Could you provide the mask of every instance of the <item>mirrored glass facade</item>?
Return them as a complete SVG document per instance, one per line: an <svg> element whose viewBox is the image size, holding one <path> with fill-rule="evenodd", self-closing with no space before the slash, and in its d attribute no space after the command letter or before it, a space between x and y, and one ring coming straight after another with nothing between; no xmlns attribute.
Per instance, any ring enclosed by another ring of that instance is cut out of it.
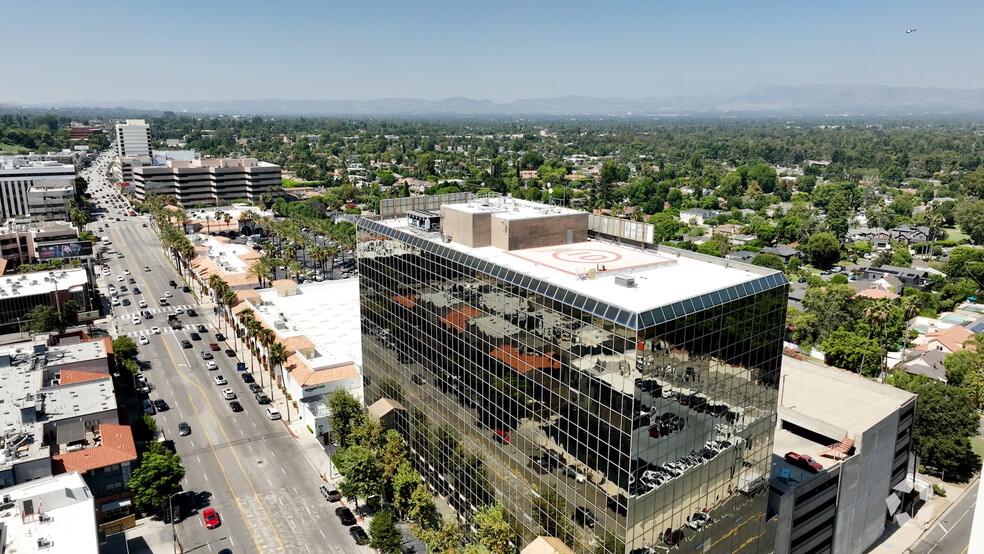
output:
<svg viewBox="0 0 984 554"><path fill-rule="evenodd" d="M632 311L496 265L442 244L441 240L363 219L358 228L365 395L368 405L384 397L396 400L406 409L399 421L418 469L433 490L466 517L476 506L502 501L522 547L538 535L557 536L579 553L623 554L645 546L707 552L772 552L773 539L766 522L766 501L788 285L782 274L754 273L746 283L644 312Z"/></svg>

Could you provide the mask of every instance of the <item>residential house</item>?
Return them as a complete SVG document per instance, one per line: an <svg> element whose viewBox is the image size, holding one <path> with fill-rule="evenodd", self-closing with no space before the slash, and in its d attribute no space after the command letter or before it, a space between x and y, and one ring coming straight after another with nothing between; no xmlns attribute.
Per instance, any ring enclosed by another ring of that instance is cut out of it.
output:
<svg viewBox="0 0 984 554"><path fill-rule="evenodd" d="M931 331L924 335L916 339L917 345L915 351L925 351L936 350L948 354L964 349L964 343L974 335L965 327L957 325L946 329L942 329Z"/></svg>
<svg viewBox="0 0 984 554"><path fill-rule="evenodd" d="M848 229L847 240L850 244L857 241L870 241L874 249L882 249L890 247L890 241L899 242L910 247L914 245L929 242L931 238L929 228L925 226L914 227L906 225L902 225L890 229L878 228L862 228Z"/></svg>
<svg viewBox="0 0 984 554"><path fill-rule="evenodd" d="M750 263L751 261L757 254L756 252L746 251L732 251L725 255L725 259L735 261Z"/></svg>
<svg viewBox="0 0 984 554"><path fill-rule="evenodd" d="M700 208L693 208L680 212L679 219L684 223L691 225L704 225L707 220L722 214L726 212L714 210L708 210Z"/></svg>
<svg viewBox="0 0 984 554"><path fill-rule="evenodd" d="M801 253L790 245L781 244L774 247L766 247L761 250L760 253L765 254L772 254L778 256L783 259L784 263L788 263L792 258L801 256Z"/></svg>
<svg viewBox="0 0 984 554"><path fill-rule="evenodd" d="M872 267L866 268L860 277L860 280L875 280L889 276L893 276L899 280L902 286L916 288L921 291L928 290L932 283L932 281L929 277L930 272L926 269L914 268L906 268L888 265L884 265L876 268Z"/></svg>
<svg viewBox="0 0 984 554"><path fill-rule="evenodd" d="M947 354L939 350L929 350L927 351L914 351L915 357L907 361L902 363L902 370L912 375L922 375L941 382L947 383L946 370L944 364L944 360Z"/></svg>

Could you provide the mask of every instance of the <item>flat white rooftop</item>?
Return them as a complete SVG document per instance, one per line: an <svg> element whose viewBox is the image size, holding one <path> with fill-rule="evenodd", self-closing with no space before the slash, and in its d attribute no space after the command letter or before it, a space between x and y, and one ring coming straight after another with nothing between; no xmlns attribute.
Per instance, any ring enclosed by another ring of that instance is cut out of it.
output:
<svg viewBox="0 0 984 554"><path fill-rule="evenodd" d="M31 273L0 276L0 299L18 296L27 296L53 292L57 290L65 290L84 285L88 283L87 269L82 268L75 268Z"/></svg>
<svg viewBox="0 0 984 554"><path fill-rule="evenodd" d="M784 410L789 410L843 429L851 436L860 435L914 399L916 395L886 384L881 384L844 370L783 356L781 370L780 419Z"/></svg>
<svg viewBox="0 0 984 554"><path fill-rule="evenodd" d="M194 236L201 239L194 244L208 247L207 257L215 263L227 274L243 273L248 269L249 264L239 256L247 254L254 254L254 250L242 244L221 242L214 237L203 233Z"/></svg>
<svg viewBox="0 0 984 554"><path fill-rule="evenodd" d="M43 552L53 554L97 554L99 550L93 496L78 472L71 472L35 480L3 489L4 495L9 495L12 501L0 511L0 522L5 530L5 541L0 547L0 551L13 553Z"/></svg>
<svg viewBox="0 0 984 554"><path fill-rule="evenodd" d="M318 363L329 364L354 363L361 368L362 362L359 288L358 279L345 279L304 284L296 286L296 294L289 296L278 296L276 289L262 289L258 291L264 305L254 310L256 316L264 320L269 327L285 338L304 335L314 343L319 354ZM277 326L278 321L284 322Z"/></svg>
<svg viewBox="0 0 984 554"><path fill-rule="evenodd" d="M386 225L521 273L630 311L640 312L667 305L713 291L760 279L764 274L757 268L734 262L713 263L667 253L658 253L594 240L585 242L511 251L505 251L492 246L473 248L454 242L443 243L439 234L424 232L408 225L406 217L378 222ZM621 286L615 283L616 275L634 278L635 287Z"/></svg>
<svg viewBox="0 0 984 554"><path fill-rule="evenodd" d="M466 203L447 204L443 206L461 212L474 214L481 213L493 213L498 218L511 220L534 219L551 216L585 214L585 212L563 207L518 200L508 197L496 197L492 198L477 198Z"/></svg>

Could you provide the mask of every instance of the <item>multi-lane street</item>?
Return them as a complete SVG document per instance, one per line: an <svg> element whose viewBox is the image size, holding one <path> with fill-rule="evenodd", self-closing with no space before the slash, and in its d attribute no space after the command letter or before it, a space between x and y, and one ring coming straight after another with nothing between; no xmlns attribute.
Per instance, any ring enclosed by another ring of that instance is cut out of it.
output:
<svg viewBox="0 0 984 554"><path fill-rule="evenodd" d="M112 306L111 328L120 336L129 336L138 344L144 375L150 383L150 392L140 398L163 399L170 407L154 416L166 439L172 440L187 472L183 485L185 499L175 498L175 502L189 508L175 526L183 551L216 552L226 547L235 552L357 552L365 548L357 546L333 513L338 504L326 502L319 490L323 482L317 471L302 453L297 440L281 420L270 420L265 405L258 404L236 367L240 358L227 356L225 351L236 346L216 338L217 330L227 336L233 333L212 318L211 308L201 309L192 295L182 291L183 281L162 250L147 217L129 217L125 207L102 214L88 226L95 234L111 241L102 256L110 271L98 278L100 292L114 284L119 300L128 299L131 305ZM207 530L201 512L212 507L220 514L221 526ZM90 177L90 192L104 198L111 193L97 174ZM244 410L234 413L221 390L231 389ZM182 308L180 329L171 329L166 316ZM201 352L213 353L217 369L207 369ZM186 436L179 435L179 422L186 422L192 431ZM143 317L139 302L145 302L152 318ZM216 375L222 375L228 384L216 385ZM188 316L188 308L195 308L197 316ZM214 353L209 347L212 342L220 347ZM182 348L182 341L191 342L191 348ZM147 337L149 344L140 344L140 337ZM205 325L205 332L196 331L197 325ZM193 340L192 332L198 332L200 339ZM95 173L103 172L97 161ZM158 326L160 334L151 331Z"/></svg>

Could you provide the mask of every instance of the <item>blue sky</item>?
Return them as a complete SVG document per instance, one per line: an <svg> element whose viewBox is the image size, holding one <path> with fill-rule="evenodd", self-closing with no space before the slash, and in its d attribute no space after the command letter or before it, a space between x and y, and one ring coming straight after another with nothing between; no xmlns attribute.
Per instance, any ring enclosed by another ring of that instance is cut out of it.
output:
<svg viewBox="0 0 984 554"><path fill-rule="evenodd" d="M703 1L417 1L381 2L172 0L166 1L50 1L6 3L0 44L7 55L0 87L0 102L31 103L88 100L348 99L405 98L439 99L458 96L497 101L570 95L638 98L737 90L759 85L865 84L957 88L984 88L980 56L984 49L984 35L978 28L984 14L984 2L964 1Z"/></svg>

